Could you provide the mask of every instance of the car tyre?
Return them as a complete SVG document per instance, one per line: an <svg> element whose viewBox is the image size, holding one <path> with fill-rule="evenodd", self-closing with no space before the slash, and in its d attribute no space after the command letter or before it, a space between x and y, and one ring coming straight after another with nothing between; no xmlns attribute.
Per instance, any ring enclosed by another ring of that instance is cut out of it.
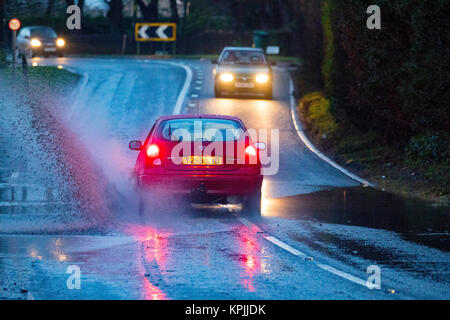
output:
<svg viewBox="0 0 450 320"><path fill-rule="evenodd" d="M243 204L243 208L242 208L245 215L249 217L260 217L261 215L261 191L259 190L255 192L246 197Z"/></svg>
<svg viewBox="0 0 450 320"><path fill-rule="evenodd" d="M271 88L266 92L264 94L264 98L270 100L274 99L273 98L272 88Z"/></svg>
<svg viewBox="0 0 450 320"><path fill-rule="evenodd" d="M216 86L214 88L214 92L215 98L222 98L223 96Z"/></svg>

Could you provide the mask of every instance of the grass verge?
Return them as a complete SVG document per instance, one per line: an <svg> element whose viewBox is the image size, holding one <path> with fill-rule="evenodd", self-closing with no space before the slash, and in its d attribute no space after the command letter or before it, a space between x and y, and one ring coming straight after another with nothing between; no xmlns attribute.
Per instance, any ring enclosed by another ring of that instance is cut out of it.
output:
<svg viewBox="0 0 450 320"><path fill-rule="evenodd" d="M56 67L48 66L37 66L35 67L30 67L25 71L20 68L12 69L12 67L8 67L0 69L0 76L11 85L15 85L15 83L20 83L27 82L30 88L31 89L37 91L50 89L56 93L63 93L67 90L68 91L73 89L80 77L79 75L64 69L60 69Z"/></svg>
<svg viewBox="0 0 450 320"><path fill-rule="evenodd" d="M373 131L359 129L342 114L332 109L331 102L325 96L318 86L311 85L309 81L311 75L299 73L296 77L296 81L302 96L298 105L298 109L305 131L310 139L321 151L330 156L333 160L359 175L374 183L381 189L404 196L429 200L441 205L448 205L450 197L449 192L450 170L448 139L448 133L427 133L418 137L412 137L410 142L406 146L401 144L385 144L380 135Z"/></svg>

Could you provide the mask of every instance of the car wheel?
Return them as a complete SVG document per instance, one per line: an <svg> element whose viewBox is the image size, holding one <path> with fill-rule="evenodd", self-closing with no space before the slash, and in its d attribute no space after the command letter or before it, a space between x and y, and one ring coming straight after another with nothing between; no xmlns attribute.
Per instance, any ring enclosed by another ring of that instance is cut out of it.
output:
<svg viewBox="0 0 450 320"><path fill-rule="evenodd" d="M223 97L223 96L220 91L219 91L217 87L214 87L214 92L215 98L219 98Z"/></svg>
<svg viewBox="0 0 450 320"><path fill-rule="evenodd" d="M255 192L246 197L244 201L242 210L245 215L251 217L260 217L261 215L261 191L259 190Z"/></svg>
<svg viewBox="0 0 450 320"><path fill-rule="evenodd" d="M270 100L272 100L273 97L272 90L273 89L269 89L268 91L264 93L264 98Z"/></svg>

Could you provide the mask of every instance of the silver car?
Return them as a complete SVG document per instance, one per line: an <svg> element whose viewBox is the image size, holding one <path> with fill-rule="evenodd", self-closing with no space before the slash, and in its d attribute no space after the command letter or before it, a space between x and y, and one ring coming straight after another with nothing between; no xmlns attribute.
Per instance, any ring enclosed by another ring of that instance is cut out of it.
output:
<svg viewBox="0 0 450 320"><path fill-rule="evenodd" d="M64 39L59 37L52 28L43 26L29 26L21 29L17 37L17 44L16 53L17 57L25 56L29 58L39 55L47 57L51 55L63 56L65 52L65 48L66 44Z"/></svg>
<svg viewBox="0 0 450 320"><path fill-rule="evenodd" d="M275 63L270 63L266 58L263 50L259 48L243 47L225 47L217 60L211 62L217 65L214 70L214 90L216 98L236 93L257 93L262 94L265 99L272 99L272 71L271 66Z"/></svg>

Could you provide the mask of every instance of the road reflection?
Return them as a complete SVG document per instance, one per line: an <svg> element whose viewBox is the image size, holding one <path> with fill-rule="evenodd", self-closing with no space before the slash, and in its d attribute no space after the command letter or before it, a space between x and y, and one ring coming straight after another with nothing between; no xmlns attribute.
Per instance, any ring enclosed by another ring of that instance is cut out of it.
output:
<svg viewBox="0 0 450 320"><path fill-rule="evenodd" d="M267 261L268 257L261 242L262 240L257 233L260 230L254 224L250 227L240 225L237 230L238 235L237 239L236 250L239 251L231 256L232 259L237 260L242 270L240 277L240 284L249 292L256 292L257 290L254 284L257 282L256 277L263 273L270 273L270 267Z"/></svg>
<svg viewBox="0 0 450 320"><path fill-rule="evenodd" d="M150 226L142 225L129 225L126 229L129 234L139 241L141 250L138 251L137 263L139 271L139 273L143 275L142 281L144 290L142 298L146 300L164 300L168 299L166 293L155 284L159 279L161 275L159 274L154 274L156 269L158 273L167 271L167 234L159 232L161 231ZM153 268L149 270L150 266L154 266L157 265L157 269Z"/></svg>

